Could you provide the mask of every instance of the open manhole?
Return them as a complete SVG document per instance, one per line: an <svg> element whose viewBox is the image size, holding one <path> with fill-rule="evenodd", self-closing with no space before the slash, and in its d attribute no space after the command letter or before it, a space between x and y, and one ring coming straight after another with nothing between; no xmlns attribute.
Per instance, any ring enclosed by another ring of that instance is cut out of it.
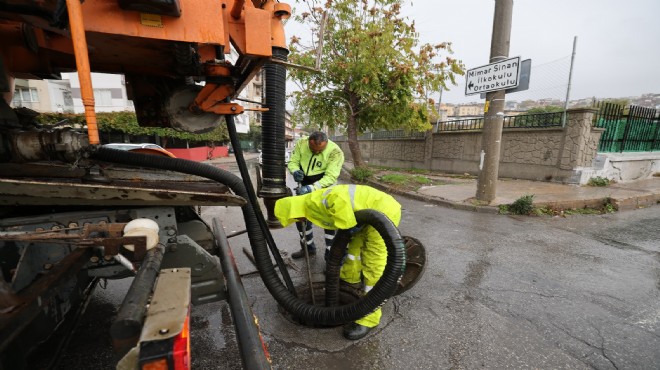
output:
<svg viewBox="0 0 660 370"><path fill-rule="evenodd" d="M418 239L408 236L403 236L406 258L405 272L399 282L394 295L400 294L412 288L421 278L425 270L427 258L425 247ZM316 281L311 284L314 292L314 302L312 296L308 282L295 288L300 299L309 304L314 304L320 307L325 307L325 281ZM338 300L340 305L344 305L352 303L358 300L362 294L360 288L354 285L349 284L340 280L340 286ZM293 323L313 327L331 327L326 325L320 325L315 323L305 322L288 312L282 307L278 305L279 312L289 321Z"/></svg>
<svg viewBox="0 0 660 370"><path fill-rule="evenodd" d="M309 304L314 304L320 307L325 307L325 281L317 281L312 283L314 294L314 303L312 300L309 284L305 284L295 288L299 298L300 299ZM358 300L361 295L360 289L347 283L340 281L338 300L340 306L352 303ZM314 323L306 322L286 311L282 306L278 305L279 312L289 321L296 324L313 327L333 327L330 325L321 325Z"/></svg>
<svg viewBox="0 0 660 370"><path fill-rule="evenodd" d="M419 240L410 236L403 236L406 255L406 259L405 272L400 280L394 295L400 294L406 291L416 284L421 278L426 266L427 257L425 248Z"/></svg>

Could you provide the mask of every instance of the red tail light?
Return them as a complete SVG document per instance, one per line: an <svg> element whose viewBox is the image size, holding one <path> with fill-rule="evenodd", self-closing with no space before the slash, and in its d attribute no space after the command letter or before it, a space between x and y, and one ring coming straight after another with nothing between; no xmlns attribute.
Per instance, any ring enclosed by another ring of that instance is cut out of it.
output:
<svg viewBox="0 0 660 370"><path fill-rule="evenodd" d="M174 370L190 370L190 345L189 326L189 322L190 314L188 313L184 323L183 329L180 334L175 337L174 339L172 355L174 364Z"/></svg>
<svg viewBox="0 0 660 370"><path fill-rule="evenodd" d="M142 370L190 370L190 342L189 327L190 311L184 321L183 328L180 333L175 336L162 340L156 341L142 342L140 346L140 364Z"/></svg>
<svg viewBox="0 0 660 370"><path fill-rule="evenodd" d="M190 344L190 318L191 308L190 301L191 297L190 292L190 268L176 268L161 270L144 323L139 343L139 368L143 370L189 370L191 361Z"/></svg>

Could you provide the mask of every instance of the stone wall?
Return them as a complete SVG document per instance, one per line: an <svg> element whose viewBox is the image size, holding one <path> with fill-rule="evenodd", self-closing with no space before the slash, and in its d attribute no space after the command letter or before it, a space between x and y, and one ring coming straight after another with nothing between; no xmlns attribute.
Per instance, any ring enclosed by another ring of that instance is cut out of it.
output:
<svg viewBox="0 0 660 370"><path fill-rule="evenodd" d="M503 130L500 157L499 177L572 183L579 183L583 180L579 173L582 168L591 166L597 154L598 145L603 129L592 128L593 115L598 111L591 109L569 110L566 127L561 127L526 129L507 129ZM451 131L427 134L425 139L402 138L392 139L360 140L360 146L364 160L371 164L391 167L427 169L452 173L463 173L478 174L481 157L481 131ZM346 159L351 160L351 155L346 141L337 141L345 153Z"/></svg>

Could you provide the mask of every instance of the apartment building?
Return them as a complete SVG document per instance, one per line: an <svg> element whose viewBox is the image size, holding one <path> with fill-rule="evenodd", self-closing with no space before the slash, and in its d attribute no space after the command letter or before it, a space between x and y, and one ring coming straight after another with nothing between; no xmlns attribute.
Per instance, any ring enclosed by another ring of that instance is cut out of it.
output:
<svg viewBox="0 0 660 370"><path fill-rule="evenodd" d="M25 107L41 113L53 112L66 113L84 113L84 107L82 103L80 84L77 73L61 73L62 80L34 80L16 79L13 99L11 103L11 107ZM95 108L98 112L134 111L133 103L127 96L125 79L123 75L115 74L92 73L92 84L94 92ZM264 74L261 70L239 95L239 103L246 108L261 108L264 94ZM248 133L251 124L262 126L262 112L256 111L246 111L243 113L235 116L235 122L238 133ZM289 112L287 112L285 120L287 148L292 148L294 141L302 135L300 129L293 129Z"/></svg>
<svg viewBox="0 0 660 370"><path fill-rule="evenodd" d="M101 112L134 111L133 102L127 98L126 85L125 76L117 74L92 73L92 84L94 92L95 110ZM75 113L84 113L84 106L82 102L80 84L77 73L62 73L63 80L68 80L70 84L73 101L73 109Z"/></svg>
<svg viewBox="0 0 660 370"><path fill-rule="evenodd" d="M455 116L465 117L470 116L483 116L484 112L484 103L477 103L475 104L461 104L455 107Z"/></svg>
<svg viewBox="0 0 660 370"><path fill-rule="evenodd" d="M35 80L15 79L14 95L11 104L12 107L25 107L41 113L50 112L56 112L63 113L67 112L72 113L74 108L71 89L68 81L58 80Z"/></svg>
<svg viewBox="0 0 660 370"><path fill-rule="evenodd" d="M438 110L441 116L448 117L455 116L455 106L452 104L441 103L439 106Z"/></svg>
<svg viewBox="0 0 660 370"><path fill-rule="evenodd" d="M60 113L84 113L84 108L81 97L80 86L77 73L61 73L62 80L34 80L16 79L13 98L11 103L12 107L25 107L41 113L53 112ZM92 73L92 83L94 90L96 112L130 111L134 110L132 101L128 100L123 75Z"/></svg>

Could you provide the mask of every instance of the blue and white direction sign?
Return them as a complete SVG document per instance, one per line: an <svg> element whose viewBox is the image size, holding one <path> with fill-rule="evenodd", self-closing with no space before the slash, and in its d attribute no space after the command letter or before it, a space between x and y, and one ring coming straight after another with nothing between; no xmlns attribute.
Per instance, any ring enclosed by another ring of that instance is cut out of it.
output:
<svg viewBox="0 0 660 370"><path fill-rule="evenodd" d="M465 94L469 95L507 89L517 87L519 83L520 67L520 56L468 70L466 74L466 81Z"/></svg>

